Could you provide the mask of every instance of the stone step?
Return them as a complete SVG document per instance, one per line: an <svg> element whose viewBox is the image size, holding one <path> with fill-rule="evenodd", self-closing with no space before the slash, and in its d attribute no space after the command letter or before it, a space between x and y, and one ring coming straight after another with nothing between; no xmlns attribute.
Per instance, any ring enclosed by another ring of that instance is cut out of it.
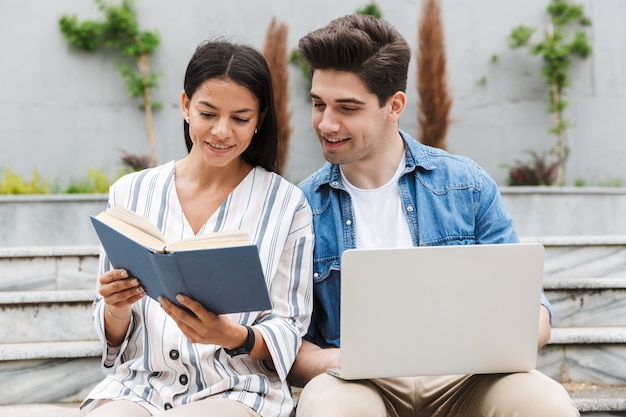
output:
<svg viewBox="0 0 626 417"><path fill-rule="evenodd" d="M46 342L78 340L91 340L97 338L92 321L92 304L96 292L92 290L54 290L50 291L8 291L0 292L0 308L2 312L0 316L0 328L3 334L2 343Z"/></svg>
<svg viewBox="0 0 626 417"><path fill-rule="evenodd" d="M80 401L103 377L100 368L102 344L98 341L82 341L43 343L27 343L5 344L0 345L0 405L18 404L72 402Z"/></svg>
<svg viewBox="0 0 626 417"><path fill-rule="evenodd" d="M520 240L524 242L537 242L543 244L545 248L544 273L544 282L554 278L617 277L624 276L626 269L626 236L565 236L551 237L525 237Z"/></svg>
<svg viewBox="0 0 626 417"><path fill-rule="evenodd" d="M588 384L604 386L619 386L626 385L626 327L605 327L579 328L553 328L550 343L539 352L537 360L537 369L554 379L562 383L581 384Z"/></svg>
<svg viewBox="0 0 626 417"><path fill-rule="evenodd" d="M0 291L25 291L95 289L98 266L99 246L47 246L45 247L0 247Z"/></svg>
<svg viewBox="0 0 626 417"><path fill-rule="evenodd" d="M616 386L605 386L586 384L563 384L573 398L582 417L611 417L622 416L626 414L626 385ZM71 402L69 403L41 403L0 405L0 415L4 417L78 417L82 415L79 409L80 402ZM300 390L295 390L296 401Z"/></svg>
<svg viewBox="0 0 626 417"><path fill-rule="evenodd" d="M553 327L626 326L626 277L582 277L580 278L552 278L544 280L544 287L546 295L554 310L554 316Z"/></svg>

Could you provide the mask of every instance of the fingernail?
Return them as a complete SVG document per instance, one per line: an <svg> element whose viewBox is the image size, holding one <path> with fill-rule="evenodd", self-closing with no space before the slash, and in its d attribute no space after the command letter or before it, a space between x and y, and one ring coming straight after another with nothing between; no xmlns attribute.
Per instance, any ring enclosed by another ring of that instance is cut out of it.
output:
<svg viewBox="0 0 626 417"><path fill-rule="evenodd" d="M186 301L185 300L185 296L181 294L178 294L176 297L176 299L180 302Z"/></svg>
<svg viewBox="0 0 626 417"><path fill-rule="evenodd" d="M165 299L161 296L160 295L157 299L157 300L160 304L162 307L165 301Z"/></svg>
<svg viewBox="0 0 626 417"><path fill-rule="evenodd" d="M132 281L131 279L131 285L136 286L140 285L139 284L139 281L137 279L133 279Z"/></svg>
<svg viewBox="0 0 626 417"><path fill-rule="evenodd" d="M139 287L138 285L138 292L144 295L146 295L146 291L144 287L140 285Z"/></svg>
<svg viewBox="0 0 626 417"><path fill-rule="evenodd" d="M121 274L121 275L123 278L127 278L128 276L128 272L125 270L123 270Z"/></svg>

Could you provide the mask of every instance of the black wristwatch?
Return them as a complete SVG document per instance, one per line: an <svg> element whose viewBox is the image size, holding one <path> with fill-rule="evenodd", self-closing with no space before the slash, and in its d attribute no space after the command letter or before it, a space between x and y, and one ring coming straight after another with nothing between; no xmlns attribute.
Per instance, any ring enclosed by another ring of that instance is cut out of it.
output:
<svg viewBox="0 0 626 417"><path fill-rule="evenodd" d="M225 348L224 349L225 352L232 357L242 356L246 356L250 354L254 346L255 342L255 335L253 329L249 326L246 325L246 327L248 334L244 345L233 350Z"/></svg>

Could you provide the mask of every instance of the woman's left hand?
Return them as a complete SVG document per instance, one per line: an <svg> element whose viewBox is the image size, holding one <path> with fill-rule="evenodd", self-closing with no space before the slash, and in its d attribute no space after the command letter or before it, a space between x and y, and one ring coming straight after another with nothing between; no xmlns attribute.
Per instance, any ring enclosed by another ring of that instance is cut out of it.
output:
<svg viewBox="0 0 626 417"><path fill-rule="evenodd" d="M159 302L164 310L177 324L180 329L190 342L195 343L223 345L226 344L238 325L224 316L215 314L207 310L198 302L180 293L177 297L177 301L187 307L192 313L182 308L163 297L159 297Z"/></svg>
<svg viewBox="0 0 626 417"><path fill-rule="evenodd" d="M188 311L162 297L158 298L161 306L168 315L172 318L189 341L193 343L212 344L224 347L231 350L244 345L248 334L246 327L231 320L227 316L215 314L207 310L198 302L180 293L177 297L177 301L189 309ZM265 341L258 330L253 328L255 335L255 343L249 357L259 360L270 360L271 356Z"/></svg>

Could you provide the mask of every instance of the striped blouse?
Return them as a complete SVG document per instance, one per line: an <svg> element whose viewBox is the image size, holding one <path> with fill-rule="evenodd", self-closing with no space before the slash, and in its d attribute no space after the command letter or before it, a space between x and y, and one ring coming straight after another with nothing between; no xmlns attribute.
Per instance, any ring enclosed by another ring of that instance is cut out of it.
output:
<svg viewBox="0 0 626 417"><path fill-rule="evenodd" d="M131 324L118 353L106 346L103 317L104 303L100 296L94 301L94 318L96 330L104 345L102 364L105 379L94 388L83 403L82 410L91 411L100 399L126 399L140 403L153 414L197 400L212 397L230 398L246 404L264 417L291 415L293 404L286 378L308 327L312 306L312 258L313 242L311 210L302 192L296 187L279 176L258 167L253 169L228 197L200 230L198 234L237 229L247 230L252 241L258 248L273 307L271 311L229 314L230 319L242 324L253 325L262 335L271 353L272 361L261 361L238 357L232 358L218 345L191 344L156 301L145 297L134 305ZM174 185L174 161L158 167L127 175L111 186L108 204L126 206L157 225L169 242L194 235L185 218ZM100 257L99 276L112 267L103 251Z"/></svg>

